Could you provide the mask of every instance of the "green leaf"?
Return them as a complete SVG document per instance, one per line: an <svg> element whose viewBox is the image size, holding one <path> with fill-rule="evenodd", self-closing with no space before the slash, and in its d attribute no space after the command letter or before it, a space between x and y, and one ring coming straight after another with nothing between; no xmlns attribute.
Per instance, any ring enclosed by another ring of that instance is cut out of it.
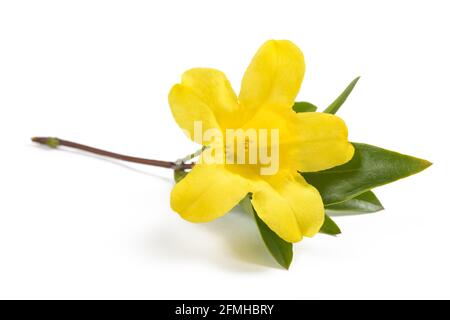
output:
<svg viewBox="0 0 450 320"><path fill-rule="evenodd" d="M301 112L315 112L317 109L318 108L314 105L308 102L295 102L294 107L293 105L293 110L298 113Z"/></svg>
<svg viewBox="0 0 450 320"><path fill-rule="evenodd" d="M183 179L188 173L188 172L183 170L177 169L178 170L174 170L174 179L176 183L177 183Z"/></svg>
<svg viewBox="0 0 450 320"><path fill-rule="evenodd" d="M258 216L252 205L249 194L240 203L243 209L250 214L254 216L257 226L259 230L264 243L271 254L278 263L284 268L288 269L292 261L293 256L292 245L291 243L287 242L281 238L266 225Z"/></svg>
<svg viewBox="0 0 450 320"><path fill-rule="evenodd" d="M354 88L360 77L358 77L353 80L339 96L322 112L327 113L335 114L346 100Z"/></svg>
<svg viewBox="0 0 450 320"><path fill-rule="evenodd" d="M341 233L341 231L337 224L326 214L325 215L325 219L323 224L319 232L322 233L330 235L336 235Z"/></svg>
<svg viewBox="0 0 450 320"><path fill-rule="evenodd" d="M355 153L353 157L350 161L343 165L319 172L302 173L303 177L320 192L325 205L343 202L359 195L376 187L410 176L423 170L432 164L428 161L369 145L360 143L352 143L355 148Z"/></svg>
<svg viewBox="0 0 450 320"><path fill-rule="evenodd" d="M379 200L372 191L367 191L353 198L343 202L329 205L325 207L327 214L331 216L341 216L348 215L365 214L370 213L377 212L384 209L382 205Z"/></svg>

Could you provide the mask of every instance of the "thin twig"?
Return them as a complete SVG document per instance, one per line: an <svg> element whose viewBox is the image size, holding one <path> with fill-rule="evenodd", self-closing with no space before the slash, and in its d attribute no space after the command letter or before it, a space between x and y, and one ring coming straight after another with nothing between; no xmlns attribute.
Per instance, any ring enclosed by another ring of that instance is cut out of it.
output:
<svg viewBox="0 0 450 320"><path fill-rule="evenodd" d="M179 163L167 161L148 159L136 157L129 156L111 152L81 144L57 138L51 137L33 137L31 140L34 142L49 146L49 147L56 148L60 146L64 146L81 150L91 153L103 156L117 159L125 161L147 165L160 167L172 169L182 170L191 169L194 165L194 163Z"/></svg>

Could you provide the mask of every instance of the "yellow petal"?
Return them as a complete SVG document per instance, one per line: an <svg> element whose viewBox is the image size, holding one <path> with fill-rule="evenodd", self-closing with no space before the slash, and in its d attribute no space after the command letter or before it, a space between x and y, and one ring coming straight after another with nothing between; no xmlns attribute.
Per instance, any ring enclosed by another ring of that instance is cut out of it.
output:
<svg viewBox="0 0 450 320"><path fill-rule="evenodd" d="M266 177L264 181L259 181L253 192L252 203L260 218L280 237L289 242L297 242L301 240L302 236L313 237L320 229L324 220L324 207L319 192L312 186L308 184L300 175L283 173L280 173L275 176Z"/></svg>
<svg viewBox="0 0 450 320"><path fill-rule="evenodd" d="M185 72L182 77L182 85L191 88L195 93L211 110L215 116L219 125L223 128L232 128L237 122L237 118L236 116L239 111L239 106L236 95L233 90L226 76L219 70L206 68L195 68Z"/></svg>
<svg viewBox="0 0 450 320"><path fill-rule="evenodd" d="M297 46L291 42L286 40L270 40L265 43L257 52L250 64L243 78L240 91L239 100L243 105L247 112L253 113L263 106L291 108L299 91L305 71L305 67L303 54Z"/></svg>
<svg viewBox="0 0 450 320"><path fill-rule="evenodd" d="M243 199L249 191L249 185L247 180L236 174L230 172L220 165L197 164L186 177L175 185L171 194L171 207L185 219L192 222L205 222L213 220L227 213Z"/></svg>
<svg viewBox="0 0 450 320"><path fill-rule="evenodd" d="M169 94L169 102L172 113L177 123L183 130L187 134L189 138L198 143L203 145L203 134L206 130L215 129L220 130L219 124L217 122L215 116L209 106L202 101L190 88L179 84L173 86Z"/></svg>
<svg viewBox="0 0 450 320"><path fill-rule="evenodd" d="M200 136L194 137L194 123L196 120L198 129L201 121L201 127L200 133L212 128L217 129L224 129L232 126L238 122L236 115L239 109L236 96L231 87L230 83L222 72L212 69L199 68L189 70L183 74L181 83L174 86L169 94L169 101L173 115L179 126L187 132L192 140L201 143Z"/></svg>
<svg viewBox="0 0 450 320"><path fill-rule="evenodd" d="M286 158L289 158L290 166L295 168L301 172L313 172L328 169L348 162L353 156L354 152L354 148L348 140L348 131L345 122L337 116L329 114L310 112L312 113L301 113L295 114L294 118L290 123L288 139L281 142L286 148Z"/></svg>
<svg viewBox="0 0 450 320"><path fill-rule="evenodd" d="M263 108L245 125L244 129L254 128L258 129L277 130L279 134L279 163L281 169L289 169L292 171L310 172L323 170L346 163L352 158L354 152L354 148L348 141L348 131L344 121L335 115L320 113L296 113L290 109L276 110L269 108ZM277 142L269 142L272 144Z"/></svg>

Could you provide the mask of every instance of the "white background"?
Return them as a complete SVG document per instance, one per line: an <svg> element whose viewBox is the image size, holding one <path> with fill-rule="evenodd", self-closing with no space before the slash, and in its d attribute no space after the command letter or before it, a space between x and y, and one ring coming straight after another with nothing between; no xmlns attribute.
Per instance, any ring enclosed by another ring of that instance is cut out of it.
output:
<svg viewBox="0 0 450 320"><path fill-rule="evenodd" d="M448 208L449 126L450 23L448 1L229 1L0 1L0 298L389 298L450 298L449 285L450 212ZM292 40L301 47L306 57L307 71L299 98L326 107L356 75L363 76L339 114L346 120L352 141L365 142L431 160L435 164L419 175L376 189L387 210L371 215L336 218L344 233L336 238L320 235L296 244L294 261L289 272L278 268L263 246L252 220L239 212L234 212L212 223L197 225L186 222L169 209L169 195L173 184L170 171L104 159L69 150L56 151L34 145L28 139L35 135L51 135L136 156L173 160L196 149L195 145L186 139L173 120L167 102L167 92L185 70L194 67L214 67L226 72L235 89L253 54L264 41L271 38Z"/></svg>

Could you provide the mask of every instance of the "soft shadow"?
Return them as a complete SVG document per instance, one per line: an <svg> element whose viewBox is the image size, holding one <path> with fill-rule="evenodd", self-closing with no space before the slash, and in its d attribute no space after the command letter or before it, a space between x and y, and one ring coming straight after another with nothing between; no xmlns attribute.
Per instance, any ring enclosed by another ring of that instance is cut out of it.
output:
<svg viewBox="0 0 450 320"><path fill-rule="evenodd" d="M253 218L245 212L238 206L222 218L218 219L207 224L196 225L200 230L208 233L213 236L220 237L224 244L228 249L227 254L241 261L258 266L275 268L279 268L265 246L257 228L256 224Z"/></svg>
<svg viewBox="0 0 450 320"><path fill-rule="evenodd" d="M134 172L147 175L156 178L160 179L164 181L172 183L173 181L172 179L149 172L144 170L139 169L133 166L127 164L123 161L94 154L86 152L81 150L61 148L58 148L57 151L60 152L68 153L90 158L103 161L112 164L116 165ZM57 150L52 149L47 146L39 144L33 144L32 147L51 152Z"/></svg>
<svg viewBox="0 0 450 320"><path fill-rule="evenodd" d="M271 268L285 270L278 266L267 250L262 240L253 218L236 207L225 216L208 223L196 224L180 221L183 225L183 232L174 232L173 222L162 223L145 233L146 254L157 255L163 260L170 262L170 265L183 265L188 261L193 264L200 263L208 263L226 271L241 273L269 272Z"/></svg>

